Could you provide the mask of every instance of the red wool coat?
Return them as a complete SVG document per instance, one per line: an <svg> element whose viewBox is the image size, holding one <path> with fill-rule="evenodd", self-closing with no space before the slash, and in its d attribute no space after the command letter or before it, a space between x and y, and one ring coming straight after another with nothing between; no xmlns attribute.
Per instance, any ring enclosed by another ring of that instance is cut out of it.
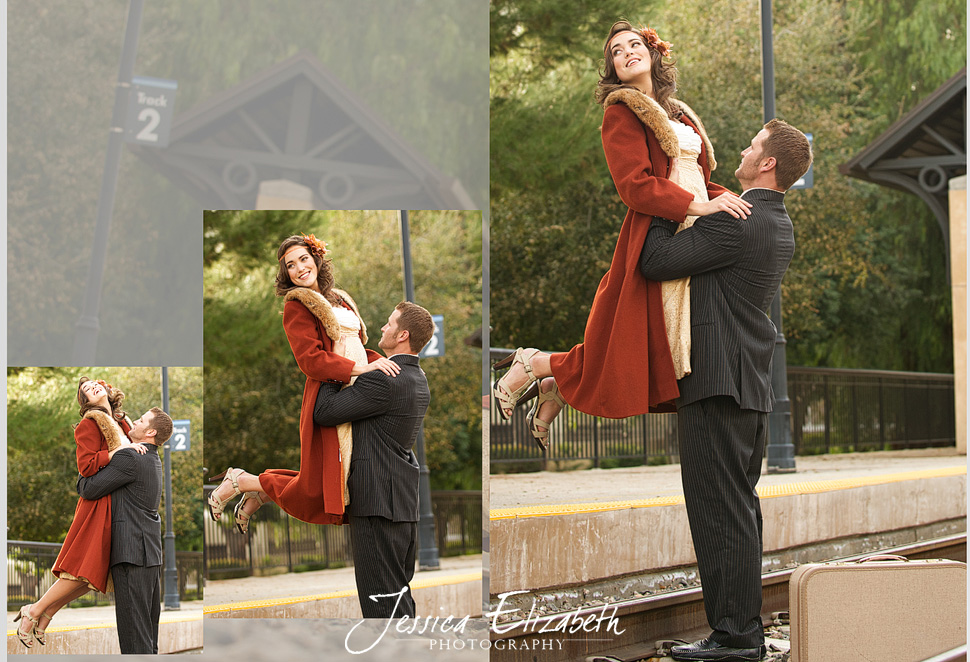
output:
<svg viewBox="0 0 970 662"><path fill-rule="evenodd" d="M260 484L272 500L290 515L308 523L319 524L345 524L341 462L336 428L316 426L313 421L313 412L320 385L323 381L349 383L354 362L333 352L333 342L326 328L333 325L328 319L329 308L314 305L308 298L312 310L299 299L290 299L284 303L283 320L284 330L299 367L306 377L299 424L300 444L300 470L271 469L259 474ZM357 313L352 301L344 293L340 293L348 303L347 307ZM381 356L367 349L368 361L373 361ZM362 342L366 342L366 333L362 327L361 334Z"/></svg>
<svg viewBox="0 0 970 662"><path fill-rule="evenodd" d="M615 419L656 411L674 411L672 402L679 394L665 329L660 282L644 280L637 265L649 226L655 216L683 223L693 195L669 180L671 157L677 154L678 144L663 110L655 101L633 90L622 89L608 96L602 127L602 141L610 172L621 199L629 208L623 222L609 271L604 275L595 294L582 342L568 352L551 355L551 369L564 399L576 409L592 415ZM713 151L699 120L686 104L675 102L684 112L683 121L695 129L702 138L702 150L698 158L711 199L728 190L710 181L710 172L715 166Z"/></svg>
<svg viewBox="0 0 970 662"><path fill-rule="evenodd" d="M94 589L106 593L109 571L111 532L111 496L107 495L97 500L79 499L73 520L61 549L52 569L54 576L86 580ZM92 418L83 418L74 431L78 472L85 477L92 476L109 463L108 452L108 442L98 424ZM127 435L130 429L127 421L119 421L123 433Z"/></svg>

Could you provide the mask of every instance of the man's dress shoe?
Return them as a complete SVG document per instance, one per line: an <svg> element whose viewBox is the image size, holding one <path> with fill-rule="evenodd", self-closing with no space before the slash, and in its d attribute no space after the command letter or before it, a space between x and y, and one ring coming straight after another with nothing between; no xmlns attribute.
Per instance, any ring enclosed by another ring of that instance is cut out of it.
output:
<svg viewBox="0 0 970 662"><path fill-rule="evenodd" d="M682 661L755 662L762 660L766 652L765 646L753 648L734 648L722 645L710 638L706 638L691 644L671 647L671 655L674 660Z"/></svg>

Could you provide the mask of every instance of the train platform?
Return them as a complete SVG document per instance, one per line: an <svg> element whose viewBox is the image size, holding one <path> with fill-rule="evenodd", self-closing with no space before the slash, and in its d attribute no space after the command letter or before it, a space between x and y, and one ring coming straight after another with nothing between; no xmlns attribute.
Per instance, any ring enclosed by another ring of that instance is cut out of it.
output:
<svg viewBox="0 0 970 662"><path fill-rule="evenodd" d="M60 610L47 630L46 645L41 647L36 641L30 649L25 648L16 635L17 623L12 623L17 611L7 611L7 642L6 651L8 655L21 654L41 655L60 654L89 655L120 654L116 624L114 606L100 607L68 608ZM203 601L185 601L180 603L180 610L161 611L159 627L159 654L185 653L200 650L203 645Z"/></svg>
<svg viewBox="0 0 970 662"><path fill-rule="evenodd" d="M206 588L205 618L303 618L360 619L360 612L353 567L326 570L208 581ZM411 586L418 614L425 616L451 615L457 618L480 615L482 611L482 555L440 558L440 569L428 571L416 571Z"/></svg>
<svg viewBox="0 0 970 662"><path fill-rule="evenodd" d="M538 595L540 610L565 611L607 599L611 601L696 585L698 581L678 465L659 466L490 476L490 594L494 596L514 591L529 591L520 598L525 608ZM966 486L967 457L949 448L797 457L795 473L763 474L758 486L764 519L764 569L765 573L802 563L823 561L965 532L967 499Z"/></svg>

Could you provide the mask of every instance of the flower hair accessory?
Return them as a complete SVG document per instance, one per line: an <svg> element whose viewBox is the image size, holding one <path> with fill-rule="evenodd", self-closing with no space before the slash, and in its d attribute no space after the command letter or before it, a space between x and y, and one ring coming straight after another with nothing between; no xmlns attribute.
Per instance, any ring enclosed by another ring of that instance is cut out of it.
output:
<svg viewBox="0 0 970 662"><path fill-rule="evenodd" d="M95 381L107 390L111 390L113 388L111 384L106 382L105 380L99 379Z"/></svg>
<svg viewBox="0 0 970 662"><path fill-rule="evenodd" d="M672 48L672 43L660 40L658 33L652 28L641 26L641 33L648 47L658 51L660 55L666 57L670 55Z"/></svg>
<svg viewBox="0 0 970 662"><path fill-rule="evenodd" d="M310 252L319 257L323 257L327 255L328 251L326 242L318 239L312 234L307 235L303 234L301 236L310 250Z"/></svg>

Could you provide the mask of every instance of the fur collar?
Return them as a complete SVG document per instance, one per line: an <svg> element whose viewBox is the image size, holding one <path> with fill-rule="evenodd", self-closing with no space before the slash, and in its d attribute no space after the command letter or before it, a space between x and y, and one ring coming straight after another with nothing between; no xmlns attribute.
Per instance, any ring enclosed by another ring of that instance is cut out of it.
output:
<svg viewBox="0 0 970 662"><path fill-rule="evenodd" d="M609 94L603 104L604 109L621 102L637 115L641 122L655 134L664 152L671 158L679 157L679 142L673 129L669 123L667 114L655 100L637 90L629 88L620 88ZM672 105L685 114L696 128L706 150L709 167L712 172L716 169L713 147L699 118L689 106L680 100L670 98Z"/></svg>
<svg viewBox="0 0 970 662"><path fill-rule="evenodd" d="M297 287L287 291L284 297L284 301L299 301L316 317L321 321L328 336L331 340L336 341L340 338L340 325L335 316L332 305L320 294L310 288ZM332 291L342 298L343 300L357 316L361 321L362 343L366 344L367 340L366 327L360 315L356 304L348 293L334 287Z"/></svg>
<svg viewBox="0 0 970 662"><path fill-rule="evenodd" d="M111 451L120 446L129 442L119 424L109 415L102 411L96 409L92 409L85 413L84 418L91 419L97 424L102 435L106 441L108 450Z"/></svg>

